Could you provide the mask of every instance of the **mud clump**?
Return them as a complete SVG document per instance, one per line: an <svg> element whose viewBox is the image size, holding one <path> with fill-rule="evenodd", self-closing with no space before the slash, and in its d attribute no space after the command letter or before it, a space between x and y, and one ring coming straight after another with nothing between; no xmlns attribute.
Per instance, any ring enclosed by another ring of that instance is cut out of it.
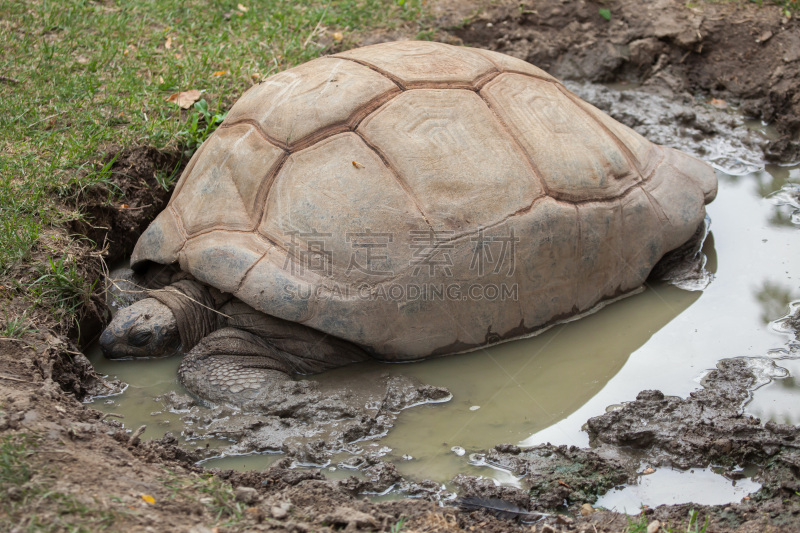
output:
<svg viewBox="0 0 800 533"><path fill-rule="evenodd" d="M783 492L787 497L800 488L800 431L797 427L784 425L770 421L763 425L759 419L742 414L742 407L756 381L756 377L745 359L728 359L721 362L704 380L704 388L690 394L688 398L667 397L659 391L642 391L636 400L608 413L589 419L587 427L597 454L620 455L619 449L636 451L646 457L649 464L671 466L682 469L712 465L725 467L729 475L733 476L736 467L742 465L760 465L761 469L756 479L765 483L759 497L773 497Z"/></svg>
<svg viewBox="0 0 800 533"><path fill-rule="evenodd" d="M584 503L593 503L598 496L619 485L631 482L635 479L635 466L613 459L601 457L593 451L571 446L555 446L548 444L543 444L514 453L503 451L503 447L495 448L482 456L482 460L488 465L509 471L521 477L527 489L526 496L530 501L524 503L527 509L540 511L568 510L574 511ZM515 500L519 506L522 502ZM484 492L483 496L491 495ZM462 479L461 485L466 485ZM503 500L508 497L500 496Z"/></svg>
<svg viewBox="0 0 800 533"><path fill-rule="evenodd" d="M184 434L191 439L221 438L235 442L223 448L196 450L203 458L221 455L237 455L256 452L281 452L292 458L294 464L304 466L326 466L335 452L361 454L363 450L359 443L385 434L390 430L402 410L423 404L447 401L452 397L447 389L420 383L412 378L385 376L356 389L345 386L322 390L318 382L307 380L289 381L281 384L268 396L256 401L242 410L228 406L205 406L188 396L172 392L159 398L165 410L183 413ZM382 492L386 490L372 487L368 492Z"/></svg>

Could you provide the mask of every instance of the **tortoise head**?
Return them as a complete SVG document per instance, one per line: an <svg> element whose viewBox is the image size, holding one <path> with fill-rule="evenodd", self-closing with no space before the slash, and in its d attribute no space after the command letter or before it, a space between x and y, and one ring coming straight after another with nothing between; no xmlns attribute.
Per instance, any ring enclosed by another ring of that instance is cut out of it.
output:
<svg viewBox="0 0 800 533"><path fill-rule="evenodd" d="M175 316L167 306L153 298L147 298L134 303L118 312L104 331L99 340L100 346L106 358L113 359L120 359L162 357L171 355L180 349L180 337Z"/></svg>

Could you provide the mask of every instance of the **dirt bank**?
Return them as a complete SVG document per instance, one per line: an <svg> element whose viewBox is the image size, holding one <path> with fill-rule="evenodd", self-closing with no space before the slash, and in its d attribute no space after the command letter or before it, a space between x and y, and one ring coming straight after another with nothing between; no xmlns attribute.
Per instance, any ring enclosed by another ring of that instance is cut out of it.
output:
<svg viewBox="0 0 800 533"><path fill-rule="evenodd" d="M594 447L585 449L543 445L523 450L508 444L485 452L484 461L524 475L522 489L498 486L467 475L455 479L461 497L475 497L460 507L435 483L404 480L392 465L372 456L353 466L363 475L339 481L326 480L320 470L291 468L292 460L325 460L331 446L301 447L265 472L207 472L193 464L200 456L180 448L171 436L156 442L122 430L115 418L85 407L79 399L115 387L98 378L78 347L76 327L70 333L37 311L30 315L35 325L50 325L0 344L0 530L22 530L205 531L275 530L280 531L367 530L448 531L531 531L533 521L537 531L620 531L631 525L623 514L587 509L599 493L636 478L641 464L687 466L754 464L764 488L744 503L712 507L682 505L646 510L636 524L658 521L685 530L690 508L709 518L708 531L800 531L798 427L764 424L740 413L756 377L742 359L724 361L697 392L686 399L666 397L656 391L643 391L635 401L587 422ZM487 9L464 2L442 2L435 7L445 27L440 38L494 49L529 60L563 78L585 81L631 81L674 102L699 95L739 106L746 113L775 124L781 136L768 143L757 140L742 145L783 161L800 159L800 26L796 19L786 19L777 7L730 3L704 3L690 7L677 1L639 2L624 0L599 3L569 0L495 5ZM91 192L83 206L93 217L70 230L107 244L109 261L126 255L142 229L169 197L158 179L180 167L180 157L140 148L121 151L111 165L110 180L117 200L109 206L107 188ZM353 417L354 423L338 432L342 442L355 440L392 423L375 413L363 420L337 404L338 413ZM83 340L101 326L103 311L90 299L80 326ZM278 412L264 433L252 448L267 449L292 424L282 426ZM363 497L394 486L416 499L376 503ZM686 123L702 134L718 133L719 122L696 112ZM87 275L98 275L101 263L88 250L77 250ZM395 389L436 399L440 394L407 383ZM784 323L800 334L800 310ZM316 399L318 409L327 408L311 389L304 397ZM4 301L12 310L16 302L3 291ZM609 9L610 21L599 15L599 8Z"/></svg>
<svg viewBox="0 0 800 533"><path fill-rule="evenodd" d="M526 60L562 79L601 82L631 81L672 99L685 93L713 98L738 107L747 115L775 125L780 136L765 148L770 159L784 162L800 160L800 41L800 20L786 17L778 6L739 2L703 2L688 4L667 0L648 2L621 0L598 2L579 0L562 0L515 3L506 3L474 14L453 2L441 11L442 20L455 25L463 16L471 16L471 21L452 32L466 44L497 50ZM600 8L608 10L609 21L600 14Z"/></svg>

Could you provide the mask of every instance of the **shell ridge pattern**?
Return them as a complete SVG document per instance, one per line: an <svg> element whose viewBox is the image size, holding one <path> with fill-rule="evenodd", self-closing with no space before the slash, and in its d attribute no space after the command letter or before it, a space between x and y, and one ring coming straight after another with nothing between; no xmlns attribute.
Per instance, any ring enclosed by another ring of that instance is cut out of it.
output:
<svg viewBox="0 0 800 533"><path fill-rule="evenodd" d="M584 257L583 230L581 222L580 210L578 204L573 204L575 212L576 226L576 257L579 258ZM574 291L572 300L573 304L573 310L581 311L577 306L578 297L581 293L581 284L582 276L576 274L575 278ZM580 273L580 269L578 269L578 273Z"/></svg>
<svg viewBox="0 0 800 533"><path fill-rule="evenodd" d="M669 220L663 208L647 189L643 186L640 187L651 206L653 210L656 214L662 224L667 224Z"/></svg>
<svg viewBox="0 0 800 533"><path fill-rule="evenodd" d="M527 163L531 171L532 176L541 188L545 195L551 195L547 185L535 163L527 152L520 144L518 140L506 123L480 91L477 91L478 95L490 111L495 119L499 124L501 128L507 135L515 149L521 157L521 159ZM532 201L536 202L537 197Z"/></svg>
<svg viewBox="0 0 800 533"><path fill-rule="evenodd" d="M289 153L300 151L326 139L344 132L354 131L362 121L379 108L389 102L403 91L391 91L377 96L363 105L355 109L351 115L343 122L331 124L313 132L291 143L286 143L273 138L263 130L260 124L253 119L243 118L221 125L220 128L229 128L243 124L252 125L267 142Z"/></svg>
<svg viewBox="0 0 800 533"><path fill-rule="evenodd" d="M237 150L238 146L244 142L254 129L250 128L244 135L242 135L234 142L232 147L226 152L224 157L220 163L221 166L230 159ZM244 198L238 184L237 185L234 179L234 188L236 191L237 195L244 206L246 210L248 205L249 204L253 205ZM252 201L256 203L253 207L253 211L258 211L260 216L260 208L257 203L257 197ZM269 179L269 171L265 177L265 179ZM253 216L252 218L261 218Z"/></svg>
<svg viewBox="0 0 800 533"><path fill-rule="evenodd" d="M271 251L277 247L267 240L269 246L267 249L251 266L247 268L245 272L242 276L240 280L232 294L237 295L242 288L245 282L250 274L259 263L266 258Z"/></svg>
<svg viewBox="0 0 800 533"><path fill-rule="evenodd" d="M253 230L254 233L259 234L258 229L265 215L270 193L273 185L279 173L289 157L289 153L284 152L279 159L273 166L263 180L261 186L257 192L257 204L259 206L255 217L256 223Z"/></svg>
<svg viewBox="0 0 800 533"><path fill-rule="evenodd" d="M219 126L221 128L226 129L235 127L241 125L248 125L255 129L260 136L266 141L276 147L285 151L289 151L289 146L283 142L273 138L263 130L260 124L255 119L243 118L230 122L226 122Z"/></svg>
<svg viewBox="0 0 800 533"><path fill-rule="evenodd" d="M172 206L184 184L192 173L197 162L200 158L207 144L205 141L195 152L183 172L168 202L167 206Z"/></svg>
<svg viewBox="0 0 800 533"><path fill-rule="evenodd" d="M394 83L397 87L403 91L407 90L407 88L403 82L399 78L392 74L366 61L360 59L348 57L344 57L337 55L329 56L334 58L353 62L368 68L388 79Z"/></svg>
<svg viewBox="0 0 800 533"><path fill-rule="evenodd" d="M473 82L473 90L479 92L485 85L489 83L493 80L498 76L504 73L503 71L498 69L499 70L492 71L485 74L480 77Z"/></svg>
<svg viewBox="0 0 800 533"><path fill-rule="evenodd" d="M361 139L364 144L378 156L400 187L416 207L425 222L432 231L433 228L427 216L423 210L419 200L399 173L391 164L379 148L375 146L358 131L353 132Z"/></svg>
<svg viewBox="0 0 800 533"><path fill-rule="evenodd" d="M624 155L630 168L635 169L640 181L644 181L644 177L637 161L637 159L626 144L603 123L598 119L584 107L583 102L572 93L564 87L560 85L556 85L559 91L563 94L583 113L591 120L600 127L602 131L612 139L620 150ZM608 199L612 200L620 195ZM621 176L615 176L618 180Z"/></svg>
<svg viewBox="0 0 800 533"><path fill-rule="evenodd" d="M179 252L183 249L188 239L188 233L185 228L182 220L174 206L170 203L167 207L171 212L172 216L175 220L177 228L183 239L183 244L178 251Z"/></svg>

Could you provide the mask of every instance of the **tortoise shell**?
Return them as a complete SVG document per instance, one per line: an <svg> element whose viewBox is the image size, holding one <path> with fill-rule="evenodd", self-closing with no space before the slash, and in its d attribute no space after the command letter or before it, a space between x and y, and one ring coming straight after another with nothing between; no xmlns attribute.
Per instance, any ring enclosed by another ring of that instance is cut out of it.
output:
<svg viewBox="0 0 800 533"><path fill-rule="evenodd" d="M198 279L234 295L258 310L355 342L382 359L400 361L462 351L532 333L639 287L659 259L692 237L716 191L716 175L708 165L685 154L652 143L569 92L558 80L524 61L495 52L428 42L391 42L322 57L280 73L251 88L237 101L218 130L200 147L183 172L168 206L140 237L131 259L134 269L149 262L178 264Z"/></svg>

